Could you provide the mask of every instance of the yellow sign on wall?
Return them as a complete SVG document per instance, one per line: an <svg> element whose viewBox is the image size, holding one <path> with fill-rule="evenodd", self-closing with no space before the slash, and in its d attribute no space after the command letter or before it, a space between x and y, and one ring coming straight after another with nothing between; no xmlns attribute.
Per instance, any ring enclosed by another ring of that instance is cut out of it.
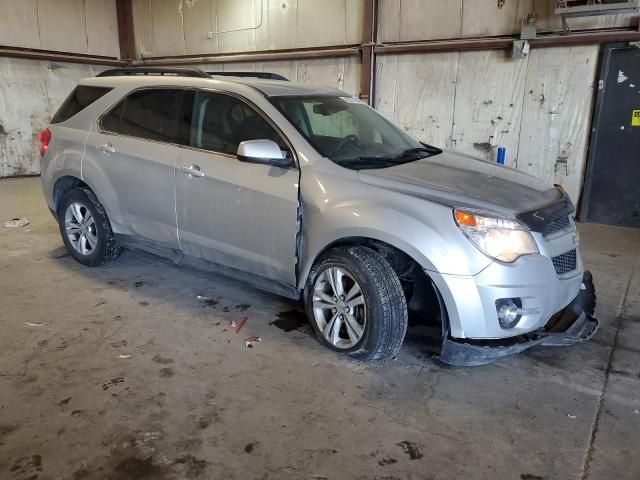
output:
<svg viewBox="0 0 640 480"><path fill-rule="evenodd" d="M635 110L633 111L632 120L632 126L635 127L640 127L640 110Z"/></svg>

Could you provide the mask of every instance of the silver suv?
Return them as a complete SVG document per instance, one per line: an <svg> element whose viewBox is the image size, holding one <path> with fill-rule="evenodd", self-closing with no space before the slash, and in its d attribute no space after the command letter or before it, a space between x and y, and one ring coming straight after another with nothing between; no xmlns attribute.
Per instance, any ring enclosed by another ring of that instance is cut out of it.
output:
<svg viewBox="0 0 640 480"><path fill-rule="evenodd" d="M564 191L513 169L442 150L419 142L362 102L338 90L292 83L275 74L208 74L198 69L114 69L80 82L55 115L49 128L40 133L43 192L71 255L83 265L96 266L115 259L123 247L143 249L181 263L220 272L286 297L304 300L307 315L321 344L364 361L378 362L397 355L410 322L438 327L442 361L460 365L478 365L537 344L565 345L589 338L595 331L593 284L589 275L584 275L571 203Z"/></svg>

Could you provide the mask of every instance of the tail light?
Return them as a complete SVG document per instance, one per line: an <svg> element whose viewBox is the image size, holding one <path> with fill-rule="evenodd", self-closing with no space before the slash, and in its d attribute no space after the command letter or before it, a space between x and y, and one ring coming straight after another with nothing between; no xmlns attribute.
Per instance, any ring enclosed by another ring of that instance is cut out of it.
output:
<svg viewBox="0 0 640 480"><path fill-rule="evenodd" d="M49 144L51 140L51 132L48 128L38 133L38 138L40 142L41 147L40 149L40 153L41 157L44 157L48 148Z"/></svg>

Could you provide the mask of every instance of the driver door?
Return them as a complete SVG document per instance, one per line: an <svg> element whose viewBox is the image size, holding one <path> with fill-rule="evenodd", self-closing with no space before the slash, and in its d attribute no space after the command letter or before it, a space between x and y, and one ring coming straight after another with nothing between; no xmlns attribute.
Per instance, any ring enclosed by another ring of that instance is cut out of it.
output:
<svg viewBox="0 0 640 480"><path fill-rule="evenodd" d="M207 91L197 91L194 99L191 125L190 148L181 148L176 161L176 212L180 244L185 253L228 267L295 286L296 246L299 173L295 165L285 168L241 162L235 157L239 143L246 140L266 139L273 140L291 155L288 145L264 115L239 97L229 94Z"/></svg>

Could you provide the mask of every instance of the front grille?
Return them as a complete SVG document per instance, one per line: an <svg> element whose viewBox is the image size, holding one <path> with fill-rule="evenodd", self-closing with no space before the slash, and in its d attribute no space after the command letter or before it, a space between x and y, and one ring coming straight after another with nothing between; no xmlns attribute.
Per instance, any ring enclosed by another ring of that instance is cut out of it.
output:
<svg viewBox="0 0 640 480"><path fill-rule="evenodd" d="M550 236L554 234L562 231L567 230L571 227L571 224L569 216L564 216L553 222L547 227L543 234L546 237Z"/></svg>
<svg viewBox="0 0 640 480"><path fill-rule="evenodd" d="M552 258L553 265L558 275L563 275L570 272L575 270L577 267L577 253L576 248L572 250Z"/></svg>

